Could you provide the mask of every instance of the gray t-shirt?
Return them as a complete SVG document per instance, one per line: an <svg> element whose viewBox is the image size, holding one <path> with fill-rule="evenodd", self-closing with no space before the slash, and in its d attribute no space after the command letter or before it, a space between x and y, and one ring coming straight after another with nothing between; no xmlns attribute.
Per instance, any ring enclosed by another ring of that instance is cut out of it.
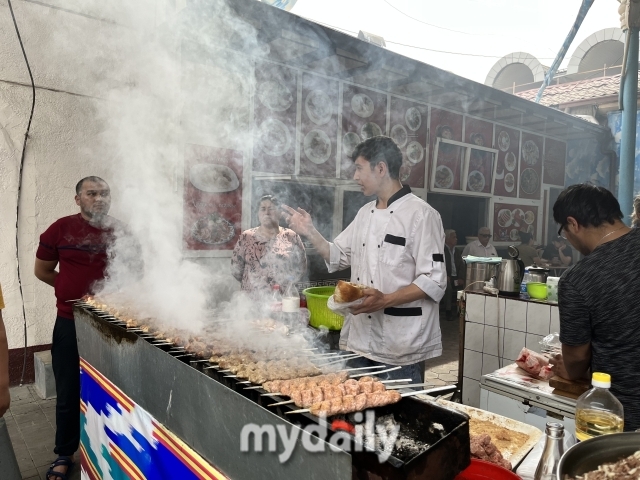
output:
<svg viewBox="0 0 640 480"><path fill-rule="evenodd" d="M629 431L640 428L640 229L633 229L626 235L597 247L594 251L564 273L559 282L560 339L563 344L577 346L591 342L592 351L591 370L610 374L612 379L611 391L624 406L624 430Z"/></svg>

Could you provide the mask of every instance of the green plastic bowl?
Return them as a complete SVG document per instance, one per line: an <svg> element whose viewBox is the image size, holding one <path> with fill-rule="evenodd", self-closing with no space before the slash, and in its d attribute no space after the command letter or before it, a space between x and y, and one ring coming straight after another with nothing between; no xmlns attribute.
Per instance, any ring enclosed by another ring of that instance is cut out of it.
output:
<svg viewBox="0 0 640 480"><path fill-rule="evenodd" d="M534 282L528 282L527 285L527 291L530 297L534 299L538 299L543 300L547 298L547 287L546 283Z"/></svg>
<svg viewBox="0 0 640 480"><path fill-rule="evenodd" d="M323 326L331 330L341 330L344 321L344 317L333 312L327 306L327 302L330 296L332 296L335 290L335 286L324 286L320 287L311 287L302 291L307 300L307 307L310 313L310 319L309 324L313 327L317 328Z"/></svg>

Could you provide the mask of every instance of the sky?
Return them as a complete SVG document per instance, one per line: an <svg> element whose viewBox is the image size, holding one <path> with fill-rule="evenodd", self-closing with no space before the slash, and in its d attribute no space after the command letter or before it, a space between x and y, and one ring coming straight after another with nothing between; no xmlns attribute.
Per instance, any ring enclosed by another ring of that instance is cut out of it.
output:
<svg viewBox="0 0 640 480"><path fill-rule="evenodd" d="M522 51L534 55L543 65L550 65L574 22L582 0L457 0L298 0L291 12L298 15L355 35L362 30L384 37L388 49L482 83L493 66L501 57L512 52ZM602 28L619 27L618 0L595 0L566 56L561 68L566 66L574 49L586 38ZM428 49L477 55L473 56L433 52ZM409 45L422 48L411 48L400 44Z"/></svg>

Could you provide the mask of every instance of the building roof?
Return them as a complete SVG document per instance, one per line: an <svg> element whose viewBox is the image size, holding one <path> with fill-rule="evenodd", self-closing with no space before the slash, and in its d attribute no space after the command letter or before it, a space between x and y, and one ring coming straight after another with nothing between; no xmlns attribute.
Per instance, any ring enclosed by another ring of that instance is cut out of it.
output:
<svg viewBox="0 0 640 480"><path fill-rule="evenodd" d="M616 75L595 78L573 82L547 86L543 94L540 104L547 106L552 106L577 102L587 100L595 99L617 95L620 87L620 74ZM529 90L515 93L515 95L528 100L534 101L539 88Z"/></svg>

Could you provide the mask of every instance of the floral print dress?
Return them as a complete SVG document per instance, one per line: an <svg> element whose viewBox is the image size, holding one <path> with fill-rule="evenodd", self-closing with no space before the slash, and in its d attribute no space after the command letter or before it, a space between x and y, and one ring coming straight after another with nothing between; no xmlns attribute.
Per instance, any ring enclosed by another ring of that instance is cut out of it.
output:
<svg viewBox="0 0 640 480"><path fill-rule="evenodd" d="M304 246L299 236L292 230L280 227L277 235L272 238L265 237L259 231L259 227L244 231L240 236L234 249L231 261L231 273L241 284L241 289L255 295L268 294L271 290L273 285L280 284L284 289L291 279L297 283L306 271L307 261Z"/></svg>

